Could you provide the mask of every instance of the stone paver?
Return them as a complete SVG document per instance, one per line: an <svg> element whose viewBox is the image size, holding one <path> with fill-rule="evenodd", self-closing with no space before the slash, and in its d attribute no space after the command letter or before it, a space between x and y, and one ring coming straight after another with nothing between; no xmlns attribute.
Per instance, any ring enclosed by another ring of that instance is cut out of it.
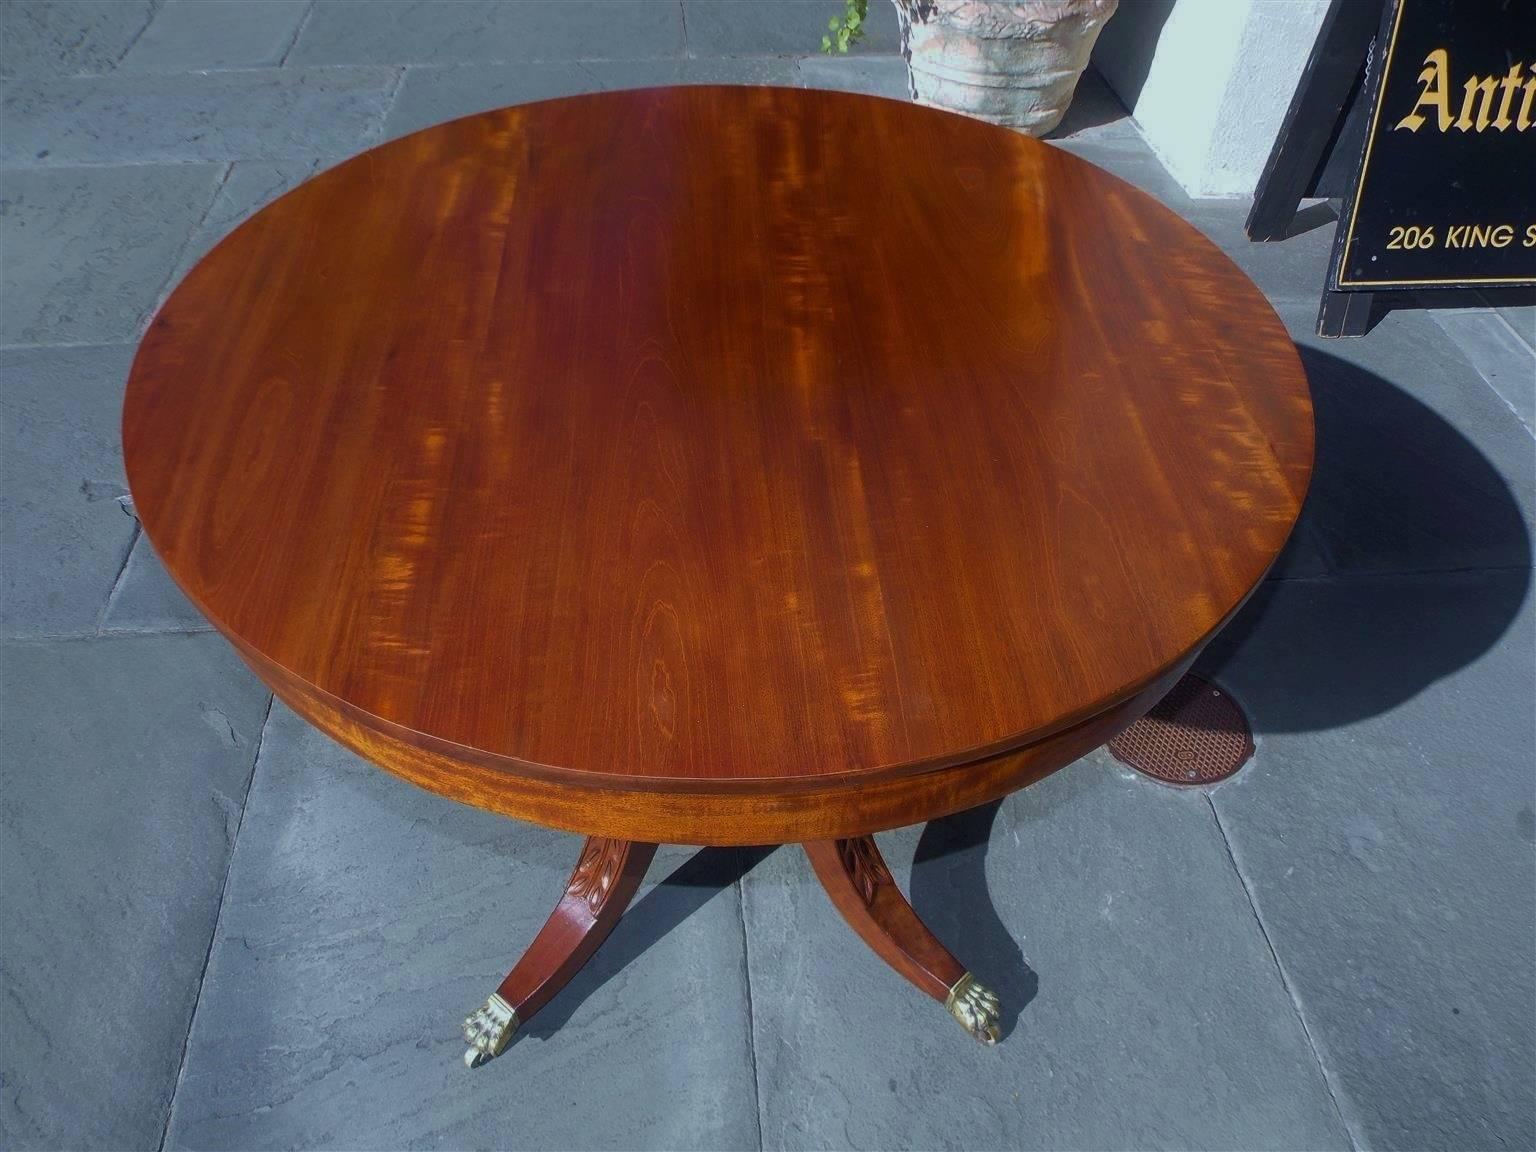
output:
<svg viewBox="0 0 1536 1152"><path fill-rule="evenodd" d="M1526 346L1536 352L1536 305L1528 304L1520 306L1496 306L1495 310L1509 325L1511 329Z"/></svg>
<svg viewBox="0 0 1536 1152"><path fill-rule="evenodd" d="M310 0L267 0L247 4L202 0L164 0L145 30L118 64L118 71L184 71L279 64L293 44Z"/></svg>
<svg viewBox="0 0 1536 1152"><path fill-rule="evenodd" d="M676 4L639 0L562 0L558 3L505 3L500 0L457 0L449 15L436 0L374 0L361 20L353 0L319 0L288 59L290 64L406 64L541 60L614 59L683 55L683 12Z"/></svg>
<svg viewBox="0 0 1536 1152"><path fill-rule="evenodd" d="M798 80L804 87L855 92L901 100L909 99L906 65L901 58L894 56L855 56L851 54L845 57L820 56L801 59L798 66Z"/></svg>
<svg viewBox="0 0 1536 1152"><path fill-rule="evenodd" d="M174 270L188 236L209 207L225 169L216 163L168 166L143 165L107 168L0 170L0 344L86 343L134 339Z"/></svg>
<svg viewBox="0 0 1536 1152"><path fill-rule="evenodd" d="M268 697L224 641L204 636L6 643L0 653L0 906L0 1144L8 1148L157 1148L166 1121Z"/></svg>
<svg viewBox="0 0 1536 1152"><path fill-rule="evenodd" d="M462 1066L459 1020L491 992L554 906L579 849L578 838L502 819L422 792L344 751L278 705L263 743L169 1133L172 1147L274 1147L743 1148L756 1144L756 1117L740 907L726 852L690 865L693 849L667 849L653 862L649 885L600 953L499 1059L471 1073Z"/></svg>
<svg viewBox="0 0 1536 1152"><path fill-rule="evenodd" d="M156 556L146 536L141 532L134 542L132 550L107 604L100 627L103 632L178 632L209 631L212 627L176 586Z"/></svg>
<svg viewBox="0 0 1536 1152"><path fill-rule="evenodd" d="M0 3L0 80L31 80L46 76L109 72L147 26L155 9L154 0L51 0L47 3Z"/></svg>
<svg viewBox="0 0 1536 1152"><path fill-rule="evenodd" d="M379 142L382 123L401 73L395 68L364 67L315 70L268 69L176 74L123 74L50 80L16 87L6 93L0 111L7 128L0 136L0 164L134 164L243 159L291 159L355 153Z"/></svg>
<svg viewBox="0 0 1536 1152"><path fill-rule="evenodd" d="M1218 679L1239 695L1260 735L1260 755L1212 798L1262 918L1361 1147L1386 1148L1527 1148L1536 1146L1536 1034L1531 1027L1536 970L1536 803L1531 756L1536 634L1528 605L1530 572L1511 572L1269 584L1208 662Z"/></svg>
<svg viewBox="0 0 1536 1152"><path fill-rule="evenodd" d="M1011 1032L992 1050L975 1043L942 1010L885 967L839 919L799 852L783 849L744 881L765 1148L1348 1148L1348 1139L1204 795L1167 789L1117 769L1102 751L1004 802L989 833L985 813L881 838L894 873L905 883L910 860L913 905L970 968L999 991Z"/></svg>
<svg viewBox="0 0 1536 1152"><path fill-rule="evenodd" d="M64 348L0 349L0 572L0 636L86 634L94 631L135 536L136 526L120 502L127 494L119 443L120 397L132 355L131 345Z"/></svg>
<svg viewBox="0 0 1536 1152"><path fill-rule="evenodd" d="M829 20L842 15L844 3L819 0L778 0L768 3L743 3L738 0L681 0L690 56L776 55L799 56L817 52ZM870 2L864 38L850 49L850 54L894 54L900 49L896 12L890 3Z"/></svg>
<svg viewBox="0 0 1536 1152"><path fill-rule="evenodd" d="M1436 316L1437 321L1479 373L1521 419L1528 431L1536 429L1536 351L1522 339L1510 322L1496 312L1480 313L1468 312Z"/></svg>
<svg viewBox="0 0 1536 1152"><path fill-rule="evenodd" d="M795 62L789 58L740 58L725 60L652 59L510 64L483 64L449 67L409 68L386 125L386 134L393 138L461 116L511 105L590 92L660 85L695 84L795 84L797 77Z"/></svg>

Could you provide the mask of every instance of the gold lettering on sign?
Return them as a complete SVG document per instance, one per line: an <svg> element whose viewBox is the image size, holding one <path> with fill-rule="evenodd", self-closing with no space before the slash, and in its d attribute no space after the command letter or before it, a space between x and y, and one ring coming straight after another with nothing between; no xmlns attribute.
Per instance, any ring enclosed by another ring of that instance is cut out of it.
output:
<svg viewBox="0 0 1536 1152"><path fill-rule="evenodd" d="M1476 131L1480 133L1489 126L1491 119L1490 114L1498 86L1498 81L1494 78L1481 78L1473 76L1467 79L1464 85L1465 93L1462 104L1461 113L1455 125L1460 130L1465 132L1473 128L1474 121L1471 114L1474 99L1481 98L1476 113Z"/></svg>
<svg viewBox="0 0 1536 1152"><path fill-rule="evenodd" d="M1536 225L1525 225L1525 239L1520 242L1517 230L1520 225L1464 223L1448 225L1445 232L1444 249L1466 249L1481 248L1504 249L1519 242L1522 247L1536 246ZM1394 226L1389 231L1389 248L1433 247L1433 226L1406 229ZM1428 242L1413 243L1399 233L1416 232L1428 236Z"/></svg>
<svg viewBox="0 0 1536 1152"><path fill-rule="evenodd" d="M1494 127L1500 131L1506 130L1512 122L1509 113L1514 94L1521 89L1521 64L1517 62L1511 66L1507 74L1500 80L1501 96L1497 117L1492 122Z"/></svg>
<svg viewBox="0 0 1536 1152"><path fill-rule="evenodd" d="M1435 49L1427 55L1424 62L1426 66L1419 76L1420 94L1411 111L1394 128L1416 132L1425 122L1425 117L1419 114L1419 109L1428 104L1435 110L1440 132L1448 131L1452 121L1449 109L1448 78L1449 65L1448 52L1444 49Z"/></svg>
<svg viewBox="0 0 1536 1152"><path fill-rule="evenodd" d="M1453 118L1451 110L1451 69L1448 49L1438 48L1428 53L1418 78L1419 92L1413 107L1393 128L1416 132L1429 121L1426 112L1433 113L1437 129L1444 134L1453 127L1462 132L1474 131L1480 133L1491 127L1502 132L1513 126L1519 133L1528 130L1532 123L1532 106L1536 99L1536 68L1527 76L1523 62L1514 62L1503 76L1468 76L1462 85L1462 98L1459 116ZM1509 114L1517 92L1521 93L1519 108L1513 120Z"/></svg>

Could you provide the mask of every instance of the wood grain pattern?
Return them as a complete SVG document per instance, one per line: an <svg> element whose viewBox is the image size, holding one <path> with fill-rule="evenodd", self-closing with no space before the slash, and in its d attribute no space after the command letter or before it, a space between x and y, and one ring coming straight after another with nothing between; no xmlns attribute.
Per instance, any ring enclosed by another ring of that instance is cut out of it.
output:
<svg viewBox="0 0 1536 1152"><path fill-rule="evenodd" d="M582 967L618 923L641 884L657 846L591 838L584 845L563 897L532 943L497 988L497 993L516 1013L521 1024L526 1024Z"/></svg>
<svg viewBox="0 0 1536 1152"><path fill-rule="evenodd" d="M1160 700L1187 669L1187 660L1131 698L1069 728L1009 753L885 780L836 783L792 780L771 788L756 781L717 780L709 793L685 781L673 790L589 786L578 778L559 782L507 771L497 758L463 748L437 749L431 740L370 717L358 719L307 689L291 685L280 671L247 655L247 660L287 704L321 730L365 758L427 790L484 809L579 834L662 843L745 846L864 835L970 809L1033 783L1112 739Z"/></svg>
<svg viewBox="0 0 1536 1152"><path fill-rule="evenodd" d="M772 88L684 88L603 94L513 108L456 121L377 148L311 181L249 220L191 272L148 329L129 381L123 433L131 491L149 537L178 584L285 699L327 731L389 768L463 800L596 835L717 843L838 837L924 818L964 796L977 802L1019 783L1050 754L1027 750L1094 727L1182 667L1255 586L1282 547L1302 503L1313 455L1310 399L1292 344L1263 298L1213 245L1145 195L1058 149L957 116L861 96Z"/></svg>

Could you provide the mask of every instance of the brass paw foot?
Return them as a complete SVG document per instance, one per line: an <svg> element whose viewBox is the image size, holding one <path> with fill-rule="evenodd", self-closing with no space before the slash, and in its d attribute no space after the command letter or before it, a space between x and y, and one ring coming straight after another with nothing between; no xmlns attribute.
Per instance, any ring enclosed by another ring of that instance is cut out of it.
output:
<svg viewBox="0 0 1536 1152"><path fill-rule="evenodd" d="M465 1019L463 1027L464 1036L469 1046L463 1058L467 1067L474 1068L494 1058L503 1052L515 1033L519 1023L516 1012L498 995L492 994L486 1003Z"/></svg>
<svg viewBox="0 0 1536 1152"><path fill-rule="evenodd" d="M995 1045L1000 1037L999 1017L1000 1004L996 995L977 981L970 973L966 973L951 987L944 1005L951 1014L975 1039L987 1045Z"/></svg>

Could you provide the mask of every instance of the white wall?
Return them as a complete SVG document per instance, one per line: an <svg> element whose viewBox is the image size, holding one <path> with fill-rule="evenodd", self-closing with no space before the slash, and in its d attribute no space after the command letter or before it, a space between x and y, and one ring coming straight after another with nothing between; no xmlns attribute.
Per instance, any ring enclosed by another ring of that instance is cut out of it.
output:
<svg viewBox="0 0 1536 1152"><path fill-rule="evenodd" d="M1241 196L1253 192L1328 5L1328 0L1121 0L1118 12L1105 26L1093 55L1097 68L1131 111L1152 149L1192 196Z"/></svg>

